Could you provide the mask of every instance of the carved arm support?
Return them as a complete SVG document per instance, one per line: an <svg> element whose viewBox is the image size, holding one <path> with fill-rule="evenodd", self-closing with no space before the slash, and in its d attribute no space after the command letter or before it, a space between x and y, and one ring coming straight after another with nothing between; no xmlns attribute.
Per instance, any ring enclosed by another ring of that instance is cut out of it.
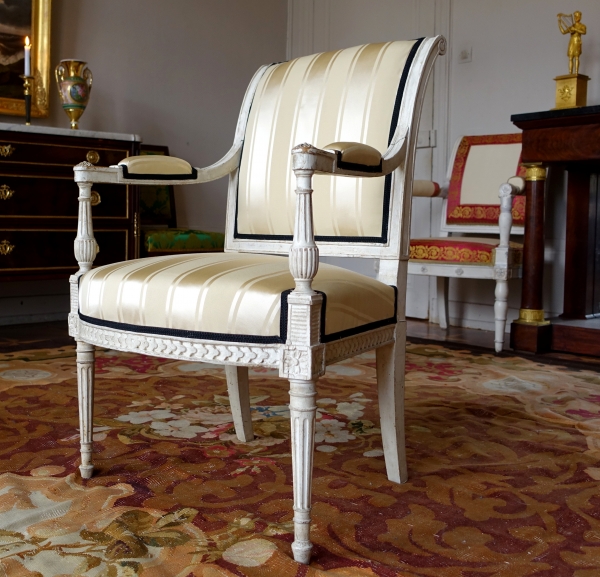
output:
<svg viewBox="0 0 600 577"><path fill-rule="evenodd" d="M511 177L507 182L501 185L499 190L500 206L499 226L500 236L500 243L498 248L509 248L510 234L512 226L512 206L513 196L524 194L525 182L521 177Z"/></svg>

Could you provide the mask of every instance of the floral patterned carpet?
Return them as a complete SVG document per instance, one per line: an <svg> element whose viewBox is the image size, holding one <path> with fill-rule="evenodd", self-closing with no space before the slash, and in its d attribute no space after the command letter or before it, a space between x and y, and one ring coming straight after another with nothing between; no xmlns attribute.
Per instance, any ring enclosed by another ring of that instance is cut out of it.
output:
<svg viewBox="0 0 600 577"><path fill-rule="evenodd" d="M102 351L98 352L95 425L96 475L86 482L78 474L77 402L73 347L0 355L0 576L180 577L309 577L392 576L475 577L564 576L591 577L600 575L600 376L592 371L541 364L534 360L412 343L407 362L407 433L409 480L404 486L387 482L379 433L373 353L331 367L319 383L312 539L315 545L310 568L295 563L291 557L292 504L287 387L271 369L250 372L255 441L240 444L233 432L223 372L219 367Z"/></svg>

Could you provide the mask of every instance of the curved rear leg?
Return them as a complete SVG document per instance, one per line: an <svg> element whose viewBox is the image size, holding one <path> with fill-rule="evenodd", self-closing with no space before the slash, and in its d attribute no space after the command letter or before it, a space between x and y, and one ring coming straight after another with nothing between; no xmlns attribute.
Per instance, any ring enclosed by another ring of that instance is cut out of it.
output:
<svg viewBox="0 0 600 577"><path fill-rule="evenodd" d="M389 480L398 483L405 483L408 479L406 457L404 421L405 338L406 324L401 322L397 326L397 341L376 349L376 358L380 422L387 475Z"/></svg>
<svg viewBox="0 0 600 577"><path fill-rule="evenodd" d="M249 367L226 365L225 369L229 399L236 433L239 440L243 442L248 442L254 439L250 407L248 368Z"/></svg>

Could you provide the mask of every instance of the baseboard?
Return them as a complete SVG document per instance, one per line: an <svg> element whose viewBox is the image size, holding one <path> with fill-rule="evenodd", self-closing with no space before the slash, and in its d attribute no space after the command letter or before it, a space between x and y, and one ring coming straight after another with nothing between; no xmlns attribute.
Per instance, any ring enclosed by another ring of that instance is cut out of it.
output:
<svg viewBox="0 0 600 577"><path fill-rule="evenodd" d="M38 314L20 315L0 317L0 326L13 325L28 324L44 322L58 321L62 320L67 321L68 316L68 312L60 312L56 313L48 313Z"/></svg>

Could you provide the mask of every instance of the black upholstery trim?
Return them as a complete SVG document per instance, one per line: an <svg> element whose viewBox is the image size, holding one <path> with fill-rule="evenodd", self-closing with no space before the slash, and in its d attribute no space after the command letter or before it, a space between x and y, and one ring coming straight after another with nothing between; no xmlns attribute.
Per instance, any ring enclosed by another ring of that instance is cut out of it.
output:
<svg viewBox="0 0 600 577"><path fill-rule="evenodd" d="M166 336L193 339L233 342L239 342L255 344L281 344L283 342L280 336L263 336L231 334L216 333L197 331L191 331L176 329L170 329L162 327L142 326L99 319L85 315L80 312L79 316L82 321L98 326L114 329L161 336Z"/></svg>
<svg viewBox="0 0 600 577"><path fill-rule="evenodd" d="M382 170L382 159L378 165L366 165L358 163L348 162L341 160L342 155L340 151L335 151L337 156L337 166L342 169L347 170L352 170L364 172L369 173L380 173Z"/></svg>
<svg viewBox="0 0 600 577"><path fill-rule="evenodd" d="M379 237L349 236L322 236L316 235L314 239L318 242L330 242L337 243L341 242L356 243L366 243L370 244L377 243L384 243L387 241ZM284 241L293 241L293 236L289 235L263 235L253 234L237 233L236 238L250 240Z"/></svg>
<svg viewBox="0 0 600 577"><path fill-rule="evenodd" d="M195 180L197 177L197 169L193 167L191 174L149 174L129 173L128 169L126 165L119 165L122 169L124 178L132 180L150 179L151 180Z"/></svg>
<svg viewBox="0 0 600 577"><path fill-rule="evenodd" d="M388 241L390 210L392 174L385 175L382 214L383 215L381 236L377 237L349 236L315 236L316 241L340 243L377 243L386 244ZM410 69L416 53L424 39L419 37L411 48L402 72L396 96L390 127L390 132L388 140L388 146L392 139L397 125L403 94ZM293 241L292 235L263 235L238 232L238 211L239 179L236 194L236 202L233 239L250 240ZM367 171L374 167L367 167L350 163L343 163L344 165L338 162L338 167L353 170L353 166L361 167L355 169ZM378 168L375 172L380 172L382 168Z"/></svg>
<svg viewBox="0 0 600 577"><path fill-rule="evenodd" d="M92 325L119 330L162 336L204 340L231 342L239 342L253 344L285 344L287 337L288 309L288 296L294 289L289 289L281 293L280 336L263 336L240 334L215 333L199 331L192 331L130 324L99 319L85 315L79 311L79 318L83 321ZM396 323L397 315L397 288L393 285L395 298L394 303L394 317L377 321L328 335L325 335L325 326L327 295L320 291L315 291L323 296L323 304L321 309L320 330L322 344L345 338L388 325Z"/></svg>

